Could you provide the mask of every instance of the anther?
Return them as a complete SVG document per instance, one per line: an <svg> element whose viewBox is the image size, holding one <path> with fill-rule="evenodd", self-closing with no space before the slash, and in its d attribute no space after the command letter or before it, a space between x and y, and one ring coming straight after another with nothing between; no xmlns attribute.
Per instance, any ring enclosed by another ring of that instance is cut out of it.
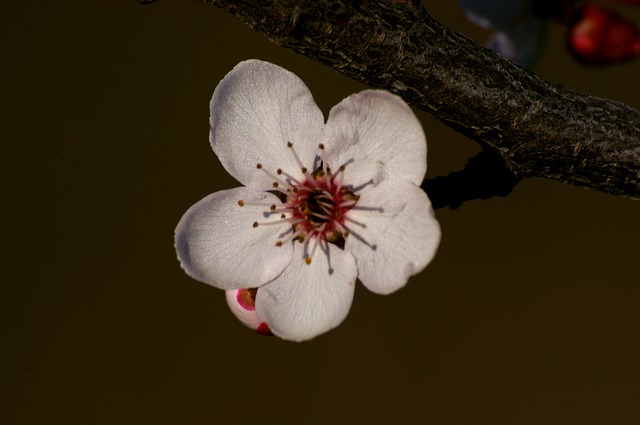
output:
<svg viewBox="0 0 640 425"><path fill-rule="evenodd" d="M271 172L265 168L263 168L261 164L257 164L257 168L263 172L272 179L275 181L271 184L275 188L282 186L288 189L292 189L292 186L286 181L279 177L282 173L282 169L278 169L275 175L273 172Z"/></svg>
<svg viewBox="0 0 640 425"><path fill-rule="evenodd" d="M276 246L281 246L285 243L292 242L290 241L297 240L302 237L303 230L299 229L295 231L292 229L290 234L283 240L279 240L276 242Z"/></svg>
<svg viewBox="0 0 640 425"><path fill-rule="evenodd" d="M300 181L288 173L282 170L283 169L278 169L277 172L278 175L282 175L286 177L287 179L287 183L289 183L289 185L292 181L294 183L292 184L299 185L302 183Z"/></svg>
<svg viewBox="0 0 640 425"><path fill-rule="evenodd" d="M282 218L284 219L272 220L273 221L255 222L253 223L253 227L258 227L258 225L264 226L273 225L280 225L284 223L290 224L294 225L304 221L305 220L299 219L291 218Z"/></svg>
<svg viewBox="0 0 640 425"><path fill-rule="evenodd" d="M321 177L324 177L324 181L327 186L329 184L329 180L327 175L328 167L328 166L325 153L325 147L323 143L321 143L317 146L320 151L320 155L322 163L322 173Z"/></svg>

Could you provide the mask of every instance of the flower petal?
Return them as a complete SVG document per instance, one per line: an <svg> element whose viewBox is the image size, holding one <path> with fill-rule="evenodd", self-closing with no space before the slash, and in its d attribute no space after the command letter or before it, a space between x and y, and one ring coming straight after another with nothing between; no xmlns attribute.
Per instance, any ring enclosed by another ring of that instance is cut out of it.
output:
<svg viewBox="0 0 640 425"><path fill-rule="evenodd" d="M262 164L265 170L273 172L280 168L297 178L303 175L287 143L292 143L304 165L310 167L313 163L324 127L324 118L306 85L294 74L274 64L257 60L248 60L240 63L224 77L215 90L210 105L210 143L225 169L244 185L255 189L268 190L274 181L266 173L256 170L256 164Z"/></svg>
<svg viewBox="0 0 640 425"><path fill-rule="evenodd" d="M382 294L388 294L406 285L409 277L422 271L434 257L440 240L440 227L434 215L429 199L420 188L408 182L395 180L382 182L376 187L363 192L355 208L349 211L348 222L350 234L346 239L345 250L355 255L358 265L359 280L371 291Z"/></svg>
<svg viewBox="0 0 640 425"><path fill-rule="evenodd" d="M425 136L420 122L406 103L399 97L385 91L367 90L347 97L331 109L325 132L328 162L335 168L344 164L346 168L346 182L356 188L369 184L377 185L379 181L389 179L403 179L419 185L426 174L426 157L427 149Z"/></svg>
<svg viewBox="0 0 640 425"><path fill-rule="evenodd" d="M266 322L273 333L281 338L296 341L301 341L313 338L338 326L348 314L353 298L357 273L356 262L352 255L331 244L327 244L326 251L318 248L312 258L311 264L306 264L303 258L305 251L304 245L296 243L292 262L278 278L258 289L255 304L258 315Z"/></svg>
<svg viewBox="0 0 640 425"><path fill-rule="evenodd" d="M249 205L249 203L280 204L279 199L274 195L264 192L258 192L243 187L213 193L191 207L182 217L175 230L175 245L178 257L182 267L188 275L200 281L222 289L233 289L257 287L277 277L291 261L293 251L289 243L280 247L274 246L278 236L287 231L290 227L287 223L267 225L251 226L256 222L265 222L279 219L277 215L265 217L268 207ZM244 200L245 206L239 206L238 200Z"/></svg>

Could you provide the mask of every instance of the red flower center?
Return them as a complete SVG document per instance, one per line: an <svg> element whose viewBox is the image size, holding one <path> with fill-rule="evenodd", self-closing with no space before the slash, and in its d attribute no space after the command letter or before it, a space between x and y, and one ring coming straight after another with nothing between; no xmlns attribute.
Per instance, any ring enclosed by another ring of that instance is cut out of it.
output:
<svg viewBox="0 0 640 425"><path fill-rule="evenodd" d="M281 205L252 204L268 208L267 214L280 214L280 220L263 222L253 222L253 228L262 225L276 224L287 222L291 225L290 229L281 235L275 243L279 247L286 243L297 240L302 243L306 243L305 251L305 262L309 264L319 244L333 243L343 248L345 239L349 233L346 223L348 219L348 212L357 202L359 197L349 190L343 183L345 165L340 166L335 174L328 165L324 153L324 145L319 144L321 166L311 173L302 164L292 144L287 145L304 175L304 179L299 180L279 168L274 174L265 169L261 164L257 164L256 168L264 172L274 180L272 185L274 192L280 195L282 201ZM242 200L238 200L238 206L249 205ZM314 245L309 246L312 240Z"/></svg>

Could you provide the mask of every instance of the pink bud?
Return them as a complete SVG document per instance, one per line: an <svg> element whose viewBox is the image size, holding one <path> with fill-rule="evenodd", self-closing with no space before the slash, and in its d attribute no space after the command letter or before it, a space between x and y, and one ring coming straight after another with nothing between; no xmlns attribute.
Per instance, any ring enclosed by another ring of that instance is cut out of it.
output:
<svg viewBox="0 0 640 425"><path fill-rule="evenodd" d="M225 291L227 302L231 311L238 319L242 323L246 326L254 330L261 335L271 336L272 334L267 324L260 319L255 310L255 299L258 288L250 288L248 289L229 290Z"/></svg>
<svg viewBox="0 0 640 425"><path fill-rule="evenodd" d="M640 34L633 24L615 12L593 4L587 4L577 10L567 38L568 49L581 62L591 65L600 65L617 63L630 60L640 55Z"/></svg>

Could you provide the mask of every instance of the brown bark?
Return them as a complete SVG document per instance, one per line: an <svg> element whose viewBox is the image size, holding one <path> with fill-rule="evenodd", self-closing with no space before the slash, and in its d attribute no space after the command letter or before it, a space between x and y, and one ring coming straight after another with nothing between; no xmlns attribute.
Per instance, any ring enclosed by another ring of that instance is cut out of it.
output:
<svg viewBox="0 0 640 425"><path fill-rule="evenodd" d="M502 58L433 20L418 1L279 0L204 0L230 12L277 44L289 48L370 86L389 90L479 143L487 150L499 155L517 180L522 177L545 177L618 195L640 198L640 111L621 103L599 98L550 82L515 64Z"/></svg>

